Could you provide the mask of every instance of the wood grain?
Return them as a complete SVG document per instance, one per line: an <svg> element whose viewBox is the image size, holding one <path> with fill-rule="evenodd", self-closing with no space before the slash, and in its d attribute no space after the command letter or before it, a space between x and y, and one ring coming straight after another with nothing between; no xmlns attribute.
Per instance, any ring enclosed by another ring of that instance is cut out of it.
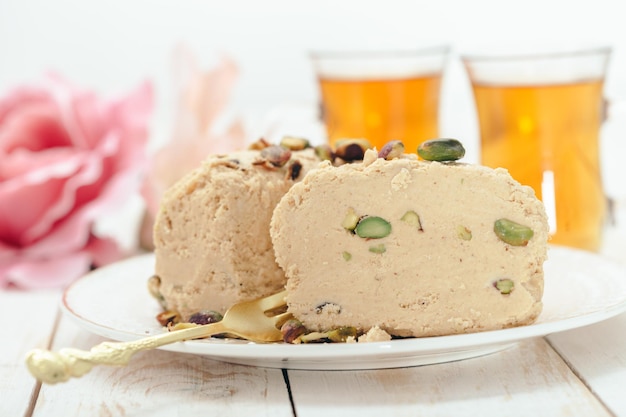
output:
<svg viewBox="0 0 626 417"><path fill-rule="evenodd" d="M465 361L411 368L369 371L331 372L314 372L292 371L288 373L298 417L319 416L332 417L393 415L394 417L423 415L431 417L444 416L518 416L522 417L533 416L610 416L608 412L542 338L527 341L499 353Z"/></svg>
<svg viewBox="0 0 626 417"><path fill-rule="evenodd" d="M581 378L602 400L609 409L616 415L626 415L626 397L625 393L626 373L626 313L597 324L566 332L553 335L548 338L551 344L565 359Z"/></svg>
<svg viewBox="0 0 626 417"><path fill-rule="evenodd" d="M57 385L43 385L33 416L62 416L66 417L91 416L95 417L116 416L203 416L207 415L228 416L244 415L267 416L292 416L292 409L282 371L234 365L219 362L200 356L155 350L137 353L126 367L97 366L85 376ZM105 340L77 328L73 322L64 317L60 323L53 346L55 350L65 347L74 347L86 349Z"/></svg>
<svg viewBox="0 0 626 417"><path fill-rule="evenodd" d="M1 394L0 407L0 416L21 416L28 413L31 397L38 389L37 381L31 376L25 365L24 358L27 352L34 348L46 348L53 332L57 311L57 307L60 294L58 291L37 291L27 292L15 290L0 291L0 317L2 317L2 343L0 343L0 390Z"/></svg>

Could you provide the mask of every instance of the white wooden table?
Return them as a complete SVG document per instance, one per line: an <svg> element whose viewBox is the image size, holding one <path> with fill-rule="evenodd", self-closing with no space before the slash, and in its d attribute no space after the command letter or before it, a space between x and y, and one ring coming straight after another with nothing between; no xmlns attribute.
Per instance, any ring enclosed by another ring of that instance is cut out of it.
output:
<svg viewBox="0 0 626 417"><path fill-rule="evenodd" d="M626 416L626 314L589 326L540 338L523 341L506 350L486 356L462 361L410 368L360 371L301 371L257 368L218 362L206 357L163 351L139 352L127 367L97 367L81 378L55 385L41 385L28 372L24 364L24 353L36 347L48 347L55 350L65 347L89 348L105 339L82 330L59 312L60 291L23 292L12 290L0 292L0 311L3 327L0 349L0 417L26 416L45 417L98 416L299 416L442 416ZM626 233L609 233L604 256L626 263Z"/></svg>

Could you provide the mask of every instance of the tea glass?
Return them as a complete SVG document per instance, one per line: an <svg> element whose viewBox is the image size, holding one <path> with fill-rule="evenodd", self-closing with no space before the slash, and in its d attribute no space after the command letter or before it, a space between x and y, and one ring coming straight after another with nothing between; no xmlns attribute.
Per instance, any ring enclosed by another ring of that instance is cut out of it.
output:
<svg viewBox="0 0 626 417"><path fill-rule="evenodd" d="M608 46L584 49L530 54L506 54L461 55L461 59L471 82L480 131L481 163L491 167L505 167L519 183L531 186L545 205L548 216L552 243L596 251L600 248L607 207L601 174L599 138L606 111L603 90L611 50Z"/></svg>
<svg viewBox="0 0 626 417"><path fill-rule="evenodd" d="M340 51L312 52L311 58L318 80L321 98L321 114L325 127L329 144L334 145L337 140L349 138L363 138L379 149L390 140L401 140L409 152L414 152L422 141L439 137L439 121L440 93L443 74L449 51L447 45L423 49L396 51L391 50L371 51Z"/></svg>

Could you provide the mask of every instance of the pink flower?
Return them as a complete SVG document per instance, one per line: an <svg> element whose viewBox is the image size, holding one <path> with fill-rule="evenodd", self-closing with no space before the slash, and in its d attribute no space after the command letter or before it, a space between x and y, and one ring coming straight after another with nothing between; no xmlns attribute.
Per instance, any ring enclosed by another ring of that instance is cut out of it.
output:
<svg viewBox="0 0 626 417"><path fill-rule="evenodd" d="M152 105L152 88L146 82L125 98L109 101L100 100L93 92L80 90L58 76L50 76L42 84L18 87L0 99L0 287L12 284L26 288L58 287L70 283L94 266L102 265L118 259L122 254L114 240L93 235L92 228L94 221L118 205L139 186L141 172L145 165L145 143L147 139L147 121Z"/></svg>

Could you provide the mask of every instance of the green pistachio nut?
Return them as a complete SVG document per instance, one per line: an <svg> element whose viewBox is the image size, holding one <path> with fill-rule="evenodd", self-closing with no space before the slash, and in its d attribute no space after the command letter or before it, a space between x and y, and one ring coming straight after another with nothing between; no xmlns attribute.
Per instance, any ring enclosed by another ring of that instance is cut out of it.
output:
<svg viewBox="0 0 626 417"><path fill-rule="evenodd" d="M331 163L334 159L334 155L332 150L330 146L325 144L321 145L317 145L314 149L314 151L316 155L320 160L325 161L331 161Z"/></svg>
<svg viewBox="0 0 626 417"><path fill-rule="evenodd" d="M400 220L416 228L420 231L423 231L423 228L422 228L420 216L414 211L413 210L409 210L402 216Z"/></svg>
<svg viewBox="0 0 626 417"><path fill-rule="evenodd" d="M500 279L495 282L494 285L500 292L502 294L509 294L513 291L514 287L514 281L510 279L506 278L504 279Z"/></svg>
<svg viewBox="0 0 626 417"><path fill-rule="evenodd" d="M457 236L461 239L467 241L471 240L472 238L472 233L470 229L464 226L458 224L457 229Z"/></svg>
<svg viewBox="0 0 626 417"><path fill-rule="evenodd" d="M455 139L444 138L440 139L435 139L423 142L418 146L417 153L423 160L444 162L451 161L455 161L462 158L465 154L465 150L462 143Z"/></svg>
<svg viewBox="0 0 626 417"><path fill-rule="evenodd" d="M379 245L374 245L369 248L369 251L373 253L381 254L386 252L386 246L383 244L377 244Z"/></svg>
<svg viewBox="0 0 626 417"><path fill-rule="evenodd" d="M294 343L295 340L301 336L306 332L306 328L304 326L299 320L295 319L288 319L281 327L281 332L283 336L283 341L286 343Z"/></svg>
<svg viewBox="0 0 626 417"><path fill-rule="evenodd" d="M219 312L212 310L201 310L191 315L187 321L187 322L196 324L200 325L204 325L221 321L223 319L223 315Z"/></svg>
<svg viewBox="0 0 626 417"><path fill-rule="evenodd" d="M160 277L156 275L152 275L148 280L148 290L151 296L157 300L161 305L165 309L167 309L167 304L163 295L161 294L160 289L161 281Z"/></svg>
<svg viewBox="0 0 626 417"><path fill-rule="evenodd" d="M308 140L304 138L291 136L285 136L281 139L280 146L281 146L290 150L295 151L302 150L311 146Z"/></svg>
<svg viewBox="0 0 626 417"><path fill-rule="evenodd" d="M347 230L353 233L361 217L357 215L353 208L349 208L342 222L342 227Z"/></svg>
<svg viewBox="0 0 626 417"><path fill-rule="evenodd" d="M374 239L383 238L387 236L391 233L391 224L386 220L380 217L376 216L368 216L359 220L358 224L356 225L355 232L359 237L363 238Z"/></svg>
<svg viewBox="0 0 626 417"><path fill-rule="evenodd" d="M265 160L271 164L276 167L282 167L290 160L291 156L291 151L288 149L281 146L275 145L270 145L260 151L260 155L263 160Z"/></svg>
<svg viewBox="0 0 626 417"><path fill-rule="evenodd" d="M342 343L347 341L349 337L353 337L353 338L357 336L357 331L355 327L347 326L342 327L328 331L326 337L332 341L338 343Z"/></svg>
<svg viewBox="0 0 626 417"><path fill-rule="evenodd" d="M387 160L391 160L399 157L404 154L405 146L401 141L397 140L392 140L394 141L387 142L381 149L378 154L378 157Z"/></svg>
<svg viewBox="0 0 626 417"><path fill-rule="evenodd" d="M531 238L533 237L534 233L532 229L528 227L504 218L497 220L494 224L494 231L498 238L505 242L513 246L526 246Z"/></svg>

